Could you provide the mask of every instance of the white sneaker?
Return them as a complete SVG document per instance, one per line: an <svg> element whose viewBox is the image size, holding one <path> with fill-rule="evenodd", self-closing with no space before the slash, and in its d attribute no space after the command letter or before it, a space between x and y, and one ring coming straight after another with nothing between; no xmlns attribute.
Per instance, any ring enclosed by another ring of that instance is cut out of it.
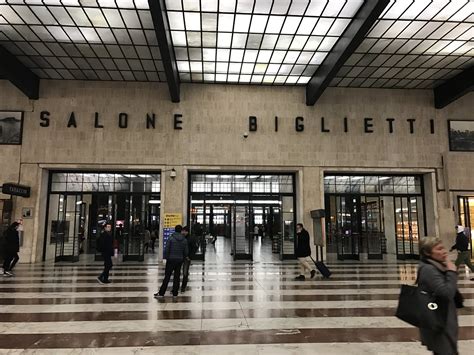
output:
<svg viewBox="0 0 474 355"><path fill-rule="evenodd" d="M13 275L7 272L4 272L3 275L3 277L12 277Z"/></svg>

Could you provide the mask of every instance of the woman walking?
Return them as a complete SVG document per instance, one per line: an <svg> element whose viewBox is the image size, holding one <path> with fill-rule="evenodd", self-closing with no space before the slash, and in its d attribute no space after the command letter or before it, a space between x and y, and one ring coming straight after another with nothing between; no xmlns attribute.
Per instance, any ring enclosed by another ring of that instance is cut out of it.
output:
<svg viewBox="0 0 474 355"><path fill-rule="evenodd" d="M418 272L418 287L422 290L434 296L438 302L446 306L447 313L443 330L437 331L428 329L420 328L420 333L422 344L424 345L436 355L454 355L458 354L457 348L458 330L457 311L454 299L457 291L457 274L456 267L448 258L448 254L447 250L443 245L440 239L432 237L421 238L420 245L420 255L421 259Z"/></svg>

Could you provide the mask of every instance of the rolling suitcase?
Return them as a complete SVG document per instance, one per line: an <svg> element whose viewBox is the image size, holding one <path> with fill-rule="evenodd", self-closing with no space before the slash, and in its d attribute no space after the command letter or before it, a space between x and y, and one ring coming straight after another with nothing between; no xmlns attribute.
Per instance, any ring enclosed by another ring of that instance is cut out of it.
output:
<svg viewBox="0 0 474 355"><path fill-rule="evenodd" d="M315 260L311 258L319 272L322 274L323 278L330 278L331 272L327 266L321 261L315 261Z"/></svg>

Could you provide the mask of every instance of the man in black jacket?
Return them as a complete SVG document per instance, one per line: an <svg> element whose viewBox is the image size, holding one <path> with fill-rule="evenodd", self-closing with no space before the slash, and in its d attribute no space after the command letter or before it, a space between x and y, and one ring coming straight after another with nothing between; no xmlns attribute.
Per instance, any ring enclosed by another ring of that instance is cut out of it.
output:
<svg viewBox="0 0 474 355"><path fill-rule="evenodd" d="M100 284L110 284L109 277L109 273L113 266L112 261L112 256L114 255L113 242L113 236L111 230L112 226L111 223L106 223L105 227L100 236L100 240L98 244L99 250L102 254L104 261L104 269L101 275L97 279Z"/></svg>
<svg viewBox="0 0 474 355"><path fill-rule="evenodd" d="M181 289L181 293L185 293L187 285L189 276L189 270L191 263L191 259L196 253L198 249L197 241L195 236L189 234L189 228L186 226L183 228L181 233L186 237L188 244L188 253L189 251L188 257L184 259L183 264L183 279Z"/></svg>
<svg viewBox="0 0 474 355"><path fill-rule="evenodd" d="M171 275L173 274L173 286L172 293L174 297L178 296L180 281L181 266L185 258L187 258L189 253L188 248L188 243L184 235L181 233L182 229L182 225L175 226L175 231L168 240L164 251L163 258L166 259L165 276L159 292L154 294L154 298L162 297L165 295Z"/></svg>
<svg viewBox="0 0 474 355"><path fill-rule="evenodd" d="M465 233L465 229L462 225L457 225L456 228L457 235L456 236L456 243L451 247L450 251L455 249L458 251L458 255L455 264L458 269L461 264L465 264L472 272L474 272L474 268L472 264L469 249L469 238ZM474 280L474 277L473 279L470 280Z"/></svg>
<svg viewBox="0 0 474 355"><path fill-rule="evenodd" d="M3 276L8 277L14 276L12 270L15 265L19 259L18 255L19 249L19 235L18 230L20 226L19 222L14 222L5 230L3 238L3 252L4 256L3 271Z"/></svg>
<svg viewBox="0 0 474 355"><path fill-rule="evenodd" d="M303 224L299 223L296 226L297 245L296 250L296 256L300 264L301 270L301 274L294 279L304 281L305 277L304 275L306 270L310 272L311 278L314 278L316 271L314 268L314 264L310 257L311 253L309 233L303 228Z"/></svg>

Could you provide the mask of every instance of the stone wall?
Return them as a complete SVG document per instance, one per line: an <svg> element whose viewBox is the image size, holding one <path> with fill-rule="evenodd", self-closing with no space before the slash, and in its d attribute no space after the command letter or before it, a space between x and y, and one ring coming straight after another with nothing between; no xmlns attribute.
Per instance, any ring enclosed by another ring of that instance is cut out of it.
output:
<svg viewBox="0 0 474 355"><path fill-rule="evenodd" d="M8 82L0 80L0 110L25 110L23 146L0 146L0 180L30 184L34 195L28 200L15 199L15 211L18 216L22 206L36 207L35 218L30 222L32 231L25 239L24 260L37 260L41 256L44 225L45 193L48 168L75 167L81 169L138 169L145 166L164 170L175 168L178 176L173 182L165 175L162 188L162 213L181 211L186 218L187 171L208 169L293 171L298 173L297 211L299 220L311 229L309 210L323 207L322 174L326 171L336 172L341 170L419 173L437 172L436 176L443 177L447 168L449 187L442 180L433 182L433 206L438 206L429 222L437 225L428 229L450 236L455 214L446 202L444 188L474 192L474 174L473 153L448 152L447 119L474 119L472 112L472 93L441 110L434 109L432 92L427 90L397 90L329 88L314 107L305 106L305 87L273 87L225 85L182 85L181 103L175 104L170 101L166 85L155 83L140 83L53 81L42 80L40 98L36 101L27 100ZM147 129L146 116L153 113L157 116L156 129ZM118 122L120 112L128 113L128 128L120 128ZM174 130L174 114L182 114L182 130ZM249 132L249 115L257 117L257 132ZM304 131L296 132L295 121L296 116L304 117ZM49 127L41 127L46 121L40 119L42 111L48 111ZM73 111L77 128L66 126ZM105 128L94 128L96 111L99 124ZM389 133L389 118L393 118L393 133ZM408 119L415 119L411 134ZM430 120L434 120L434 135L430 130ZM278 116L278 132L275 132L275 116ZM347 133L344 127L347 116ZM244 139L244 131L250 134Z"/></svg>

